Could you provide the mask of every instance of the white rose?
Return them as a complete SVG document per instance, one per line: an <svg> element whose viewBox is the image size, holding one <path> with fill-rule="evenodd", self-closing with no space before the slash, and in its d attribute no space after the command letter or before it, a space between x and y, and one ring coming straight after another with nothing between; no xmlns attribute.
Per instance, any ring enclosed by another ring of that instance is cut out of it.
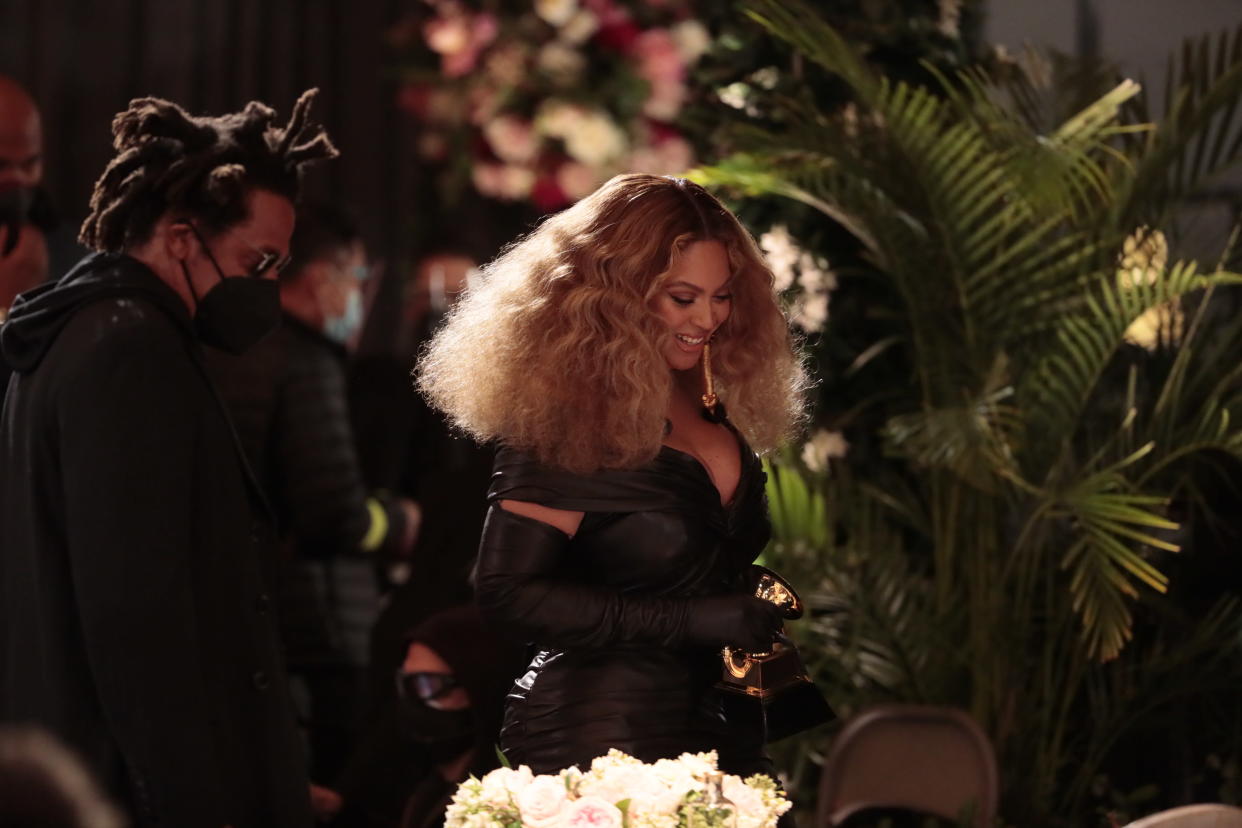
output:
<svg viewBox="0 0 1242 828"><path fill-rule="evenodd" d="M531 783L518 792L516 800L521 817L524 828L550 828L558 823L562 811L567 801L567 792L564 780L558 777L540 775L536 777Z"/></svg>
<svg viewBox="0 0 1242 828"><path fill-rule="evenodd" d="M562 825L566 828L623 828L623 814L616 806L599 797L587 796L571 802L563 813Z"/></svg>
<svg viewBox="0 0 1242 828"><path fill-rule="evenodd" d="M572 131L576 125L586 114L586 110L582 107L559 100L551 99L544 103L540 108L536 117L535 125L537 130L543 134L548 136L562 139Z"/></svg>
<svg viewBox="0 0 1242 828"><path fill-rule="evenodd" d="M692 19L683 21L674 25L671 30L672 37L685 63L689 65L694 63L709 49L711 42L711 38L705 26L697 20Z"/></svg>
<svg viewBox="0 0 1242 828"><path fill-rule="evenodd" d="M509 807L514 793L526 787L533 779L533 775L529 767L522 765L518 769L506 768L498 768L488 773L481 781L480 799L486 804L495 807Z"/></svg>
<svg viewBox="0 0 1242 828"><path fill-rule="evenodd" d="M534 7L536 14L551 26L559 27L570 21L578 10L577 0L535 0Z"/></svg>
<svg viewBox="0 0 1242 828"><path fill-rule="evenodd" d="M609 765L597 758L593 763L591 773L582 780L579 791L581 795L598 797L614 804L626 799L638 799L650 785L647 769L640 765L636 767L616 764Z"/></svg>
<svg viewBox="0 0 1242 828"><path fill-rule="evenodd" d="M503 186L503 171L501 165L492 163L480 162L474 164L471 170L472 182L479 193L489 196L500 196Z"/></svg>
<svg viewBox="0 0 1242 828"><path fill-rule="evenodd" d="M489 121L485 126L483 132L488 143L499 158L507 162L520 164L532 160L538 153L539 141L534 130L529 122L511 115L503 115Z"/></svg>
<svg viewBox="0 0 1242 828"><path fill-rule="evenodd" d="M682 796L694 791L703 791L705 788L702 775L696 777L690 768L675 760L661 759L656 762L653 768L654 775L670 790L681 792Z"/></svg>
<svg viewBox="0 0 1242 828"><path fill-rule="evenodd" d="M555 83L571 84L581 75L586 66L586 60L582 53L563 43L554 41L541 48L537 57L537 64L540 70L549 76Z"/></svg>
<svg viewBox="0 0 1242 828"><path fill-rule="evenodd" d="M683 790L670 788L660 779L649 773L640 784L635 784L630 794L631 803L628 811L631 817L639 816L652 820L669 817L676 821L679 809L687 793Z"/></svg>
<svg viewBox="0 0 1242 828"><path fill-rule="evenodd" d="M598 112L589 112L572 124L568 133L565 137L566 150L574 159L589 166L598 166L617 158L626 151L626 135L620 128L606 113Z"/></svg>
<svg viewBox="0 0 1242 828"><path fill-rule="evenodd" d="M518 200L526 198L532 191L536 178L534 171L528 168L512 165L505 165L501 172L501 179L500 196L512 200Z"/></svg>
<svg viewBox="0 0 1242 828"><path fill-rule="evenodd" d="M586 42L599 29L599 21L595 14L586 9L580 9L560 30L560 37L569 43L576 45Z"/></svg>

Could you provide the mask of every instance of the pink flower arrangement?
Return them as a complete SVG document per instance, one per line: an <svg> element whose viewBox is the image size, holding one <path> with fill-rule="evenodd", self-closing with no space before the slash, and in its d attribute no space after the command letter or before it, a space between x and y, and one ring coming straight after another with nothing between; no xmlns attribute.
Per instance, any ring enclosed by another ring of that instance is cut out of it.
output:
<svg viewBox="0 0 1242 828"><path fill-rule="evenodd" d="M687 75L711 42L706 29L692 15L691 0L533 0L521 10L493 11L465 0L425 0L418 14L394 27L390 38L410 56L396 102L418 120L422 133L416 146L420 154L487 197L529 202L542 211L556 210L589 193L614 174L625 172L680 173L694 165L693 151L675 124L687 100Z"/></svg>

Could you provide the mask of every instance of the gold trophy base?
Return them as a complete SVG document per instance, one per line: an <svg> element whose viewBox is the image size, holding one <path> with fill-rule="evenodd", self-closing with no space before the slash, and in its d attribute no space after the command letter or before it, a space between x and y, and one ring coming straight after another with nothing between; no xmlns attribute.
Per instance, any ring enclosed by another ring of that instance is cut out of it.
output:
<svg viewBox="0 0 1242 828"><path fill-rule="evenodd" d="M721 679L716 686L735 701L730 705L735 711L735 716L758 716L762 718L768 742L776 741L835 719L835 714L810 678L796 649L777 641L770 653L752 654L726 647L723 652L724 665Z"/></svg>
<svg viewBox="0 0 1242 828"><path fill-rule="evenodd" d="M771 698L785 688L795 683L811 681L797 652L781 642L775 642L770 653L752 654L726 647L723 652L724 669L718 687L725 691L763 699Z"/></svg>

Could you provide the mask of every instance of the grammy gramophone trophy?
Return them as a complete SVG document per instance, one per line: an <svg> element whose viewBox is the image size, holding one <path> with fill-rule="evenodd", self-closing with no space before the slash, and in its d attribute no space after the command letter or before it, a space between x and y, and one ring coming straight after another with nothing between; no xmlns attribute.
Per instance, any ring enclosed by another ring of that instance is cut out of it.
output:
<svg viewBox="0 0 1242 828"><path fill-rule="evenodd" d="M771 651L763 653L750 653L727 647L722 650L722 677L717 687L734 697L737 702L747 698L765 720L769 741L775 741L832 720L835 715L811 679L801 658L793 644L782 636L774 642ZM780 606L786 619L793 620L802 617L803 606L799 596L783 578L765 567L753 565L751 571L755 595Z"/></svg>

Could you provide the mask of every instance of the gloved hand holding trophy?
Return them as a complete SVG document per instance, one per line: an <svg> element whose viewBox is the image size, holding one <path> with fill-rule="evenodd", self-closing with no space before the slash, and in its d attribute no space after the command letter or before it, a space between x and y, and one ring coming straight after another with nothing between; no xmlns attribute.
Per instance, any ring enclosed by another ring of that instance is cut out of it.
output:
<svg viewBox="0 0 1242 828"><path fill-rule="evenodd" d="M722 652L722 676L717 688L733 696L748 699L760 707L766 726L769 741L775 741L832 720L835 715L812 680L795 646L782 633L767 652L749 652L726 646ZM753 565L749 575L755 596L775 604L787 620L799 619L804 613L802 601L786 580L765 566Z"/></svg>

